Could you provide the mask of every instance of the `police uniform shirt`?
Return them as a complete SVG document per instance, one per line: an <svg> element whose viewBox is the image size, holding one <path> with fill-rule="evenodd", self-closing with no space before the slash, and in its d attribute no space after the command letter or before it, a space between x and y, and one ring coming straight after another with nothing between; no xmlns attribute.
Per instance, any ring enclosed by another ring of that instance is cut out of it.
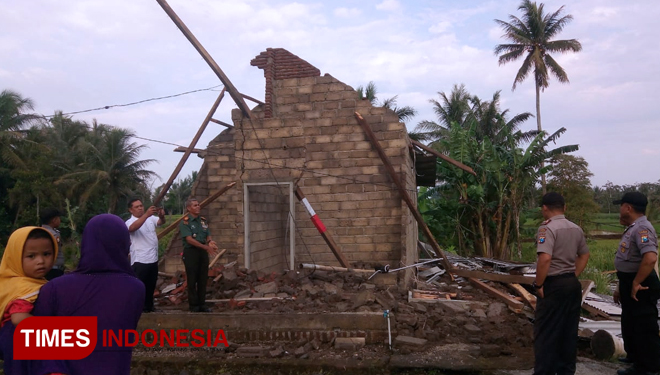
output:
<svg viewBox="0 0 660 375"><path fill-rule="evenodd" d="M209 235L208 223L204 217L200 216L196 217L196 218L191 215L185 215L182 221L179 226L179 228L184 248L192 248L192 245L188 244L185 238L190 235L191 237L202 244L206 244L206 240Z"/></svg>
<svg viewBox="0 0 660 375"><path fill-rule="evenodd" d="M583 231L579 226L566 219L564 215L557 215L543 222L538 230L536 239L537 245L537 253L546 253L552 256L551 263L548 272L548 276L553 276L571 272L575 272L575 264L576 256L589 253Z"/></svg>
<svg viewBox="0 0 660 375"><path fill-rule="evenodd" d="M651 223L647 220L646 216L642 216L629 226L625 230L619 245L615 260L615 267L617 271L629 273L633 273L637 272L642 261L643 255L648 252L658 253L658 242L656 233Z"/></svg>

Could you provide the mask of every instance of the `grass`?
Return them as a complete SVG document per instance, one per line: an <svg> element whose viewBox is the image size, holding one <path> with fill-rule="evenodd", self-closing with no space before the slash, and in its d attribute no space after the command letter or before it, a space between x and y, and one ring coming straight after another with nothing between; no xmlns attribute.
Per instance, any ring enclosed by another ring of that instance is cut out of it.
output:
<svg viewBox="0 0 660 375"><path fill-rule="evenodd" d="M603 272L614 270L614 258L620 241L616 239L606 239L604 240L588 240L588 245L590 253L589 261L585 270L580 276L580 279L592 280L596 285L596 292L604 294L611 294L610 288L610 284L615 278L615 274L606 274ZM522 258L513 260L529 263L534 263L536 260L535 243L523 243Z"/></svg>
<svg viewBox="0 0 660 375"><path fill-rule="evenodd" d="M174 230L169 233L159 240L159 259L165 254L168 245L174 234L177 230ZM183 216L179 214L180 215L166 215L166 224L159 228L157 228L157 232L160 232L166 228L177 220Z"/></svg>

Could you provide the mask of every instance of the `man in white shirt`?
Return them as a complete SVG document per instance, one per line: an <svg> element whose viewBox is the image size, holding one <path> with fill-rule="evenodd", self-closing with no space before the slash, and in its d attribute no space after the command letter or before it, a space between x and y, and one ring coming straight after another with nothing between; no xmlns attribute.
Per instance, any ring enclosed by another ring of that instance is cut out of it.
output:
<svg viewBox="0 0 660 375"><path fill-rule="evenodd" d="M152 206L145 211L143 204L140 199L131 199L128 204L128 209L132 216L126 222L130 235L131 240L130 255L131 266L136 275L145 285L145 297L144 312L154 312L153 296L157 280L158 272L158 240L156 231L156 227L160 226L166 222L165 214L163 209ZM157 213L158 217L152 216Z"/></svg>

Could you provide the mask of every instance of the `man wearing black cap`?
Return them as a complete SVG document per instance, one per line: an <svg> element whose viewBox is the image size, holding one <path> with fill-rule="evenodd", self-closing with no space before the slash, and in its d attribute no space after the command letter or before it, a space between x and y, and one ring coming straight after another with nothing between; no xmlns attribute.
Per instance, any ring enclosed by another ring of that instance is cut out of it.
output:
<svg viewBox="0 0 660 375"><path fill-rule="evenodd" d="M644 194L637 192L624 193L622 199L612 202L620 205L620 223L626 227L615 258L615 265L619 282L618 287L614 294L615 302L621 303L622 309L621 324L624 347L629 360L633 363L632 367L618 371L618 375L656 374L660 369L660 344L657 302L660 295L660 281L654 268L657 260L658 248L657 236L653 227L645 215L648 202Z"/></svg>
<svg viewBox="0 0 660 375"><path fill-rule="evenodd" d="M536 276L533 286L536 290L538 296L534 327L534 346L535 358L534 375L549 374L574 374L576 369L577 343L577 336L581 303L581 286L577 277L585 268L589 258L589 253L583 231L579 226L566 219L564 215L565 207L565 200L559 193L551 192L543 195L541 207L542 214L545 220L539 228L536 237L538 258Z"/></svg>

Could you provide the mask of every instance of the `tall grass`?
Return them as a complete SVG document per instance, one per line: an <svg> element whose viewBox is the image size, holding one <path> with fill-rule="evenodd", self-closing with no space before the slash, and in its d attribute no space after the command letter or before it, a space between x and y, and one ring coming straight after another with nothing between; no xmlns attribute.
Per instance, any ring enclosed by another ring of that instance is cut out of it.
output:
<svg viewBox="0 0 660 375"><path fill-rule="evenodd" d="M613 239L608 240L588 240L588 245L590 253L589 261L586 268L580 276L580 279L591 280L596 284L596 292L604 294L611 294L610 287L610 283L615 280L615 274L606 274L603 272L614 270L614 258L618 248L619 240ZM529 263L536 263L536 243L523 243L522 258L513 260Z"/></svg>

